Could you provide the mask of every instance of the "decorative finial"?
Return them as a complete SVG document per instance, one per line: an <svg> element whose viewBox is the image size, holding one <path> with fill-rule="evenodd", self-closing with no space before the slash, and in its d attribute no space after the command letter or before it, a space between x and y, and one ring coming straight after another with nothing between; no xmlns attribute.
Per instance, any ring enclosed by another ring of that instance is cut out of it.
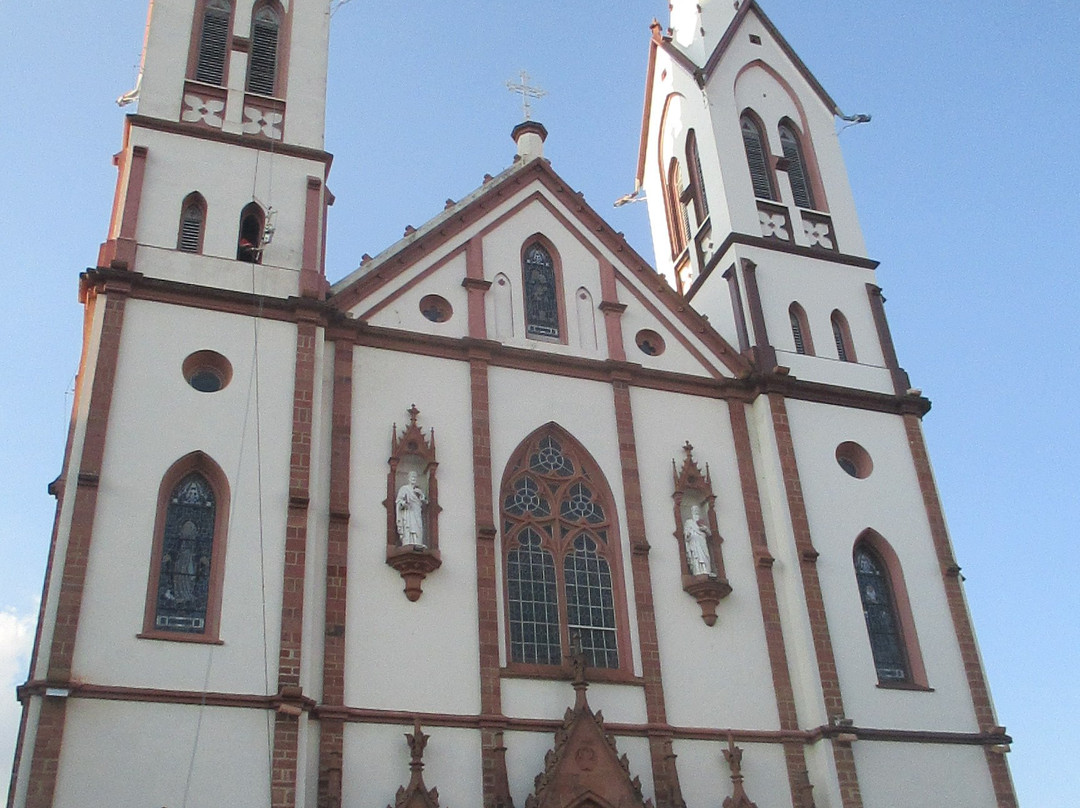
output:
<svg viewBox="0 0 1080 808"><path fill-rule="evenodd" d="M422 732L419 718L414 719L414 729L413 733L405 733L411 752L410 770L417 772L423 769L423 753L430 736Z"/></svg>
<svg viewBox="0 0 1080 808"><path fill-rule="evenodd" d="M573 675L573 686L576 693L575 709L580 710L586 706L586 692L588 685L586 678L586 656L583 650L579 632L573 632L570 638L570 662Z"/></svg>
<svg viewBox="0 0 1080 808"><path fill-rule="evenodd" d="M683 450L689 458L691 456L694 448L688 439L684 444Z"/></svg>
<svg viewBox="0 0 1080 808"><path fill-rule="evenodd" d="M523 114L525 122L531 120L531 108L530 99L539 99L547 95L547 91L535 86L529 84L530 77L524 70L520 70L520 82L516 84L510 81L506 82L507 89L515 93L520 93L522 97Z"/></svg>
<svg viewBox="0 0 1080 808"><path fill-rule="evenodd" d="M414 403L407 412L408 412L410 416L410 424L415 425L420 411L418 409Z"/></svg>

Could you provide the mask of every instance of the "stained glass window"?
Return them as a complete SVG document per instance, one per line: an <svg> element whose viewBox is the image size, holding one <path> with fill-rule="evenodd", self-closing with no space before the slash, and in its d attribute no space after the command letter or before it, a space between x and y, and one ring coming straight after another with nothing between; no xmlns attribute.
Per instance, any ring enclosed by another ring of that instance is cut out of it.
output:
<svg viewBox="0 0 1080 808"><path fill-rule="evenodd" d="M182 479L170 494L166 510L160 562L154 628L163 631L199 634L205 632L210 583L210 568L214 537L216 510L214 492L206 478L194 471Z"/></svg>
<svg viewBox="0 0 1080 808"><path fill-rule="evenodd" d="M585 453L566 435L555 436L551 426L523 444L512 459L502 489L502 521L509 548L506 555L508 620L512 663L560 665L568 650L571 636L578 636L590 667L619 668L616 616L616 588L611 569L617 568L617 542L608 543L611 532L611 512L606 485Z"/></svg>
<svg viewBox="0 0 1080 808"><path fill-rule="evenodd" d="M900 682L909 680L909 667L887 570L880 557L866 544L860 543L856 548L854 555L855 570L873 657L879 679L883 682Z"/></svg>
<svg viewBox="0 0 1080 808"><path fill-rule="evenodd" d="M525 312L526 333L528 337L559 340L560 336L558 297L558 288L553 260L550 253L537 241L525 250L523 261Z"/></svg>

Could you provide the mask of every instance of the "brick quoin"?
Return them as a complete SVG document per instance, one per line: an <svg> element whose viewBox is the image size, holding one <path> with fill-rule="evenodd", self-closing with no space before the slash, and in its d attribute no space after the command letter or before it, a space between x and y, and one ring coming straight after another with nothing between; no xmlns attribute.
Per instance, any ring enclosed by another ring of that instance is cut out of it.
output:
<svg viewBox="0 0 1080 808"><path fill-rule="evenodd" d="M942 574L947 601L954 626L971 695L977 723L983 732L997 726L997 721L990 699L987 681L978 652L973 629L961 585L959 573L946 528L943 509L938 494L918 416L904 415L905 429L930 528L932 538ZM1017 808L1018 804L1010 774L1003 756L986 747L985 752L998 808Z"/></svg>
<svg viewBox="0 0 1080 808"><path fill-rule="evenodd" d="M800 569L827 717L831 720L845 715L843 703L816 564L817 553L813 546L784 398L778 394L769 394L768 398L796 547L800 561ZM833 742L832 749L844 808L861 808L862 802L853 756L849 747Z"/></svg>
<svg viewBox="0 0 1080 808"><path fill-rule="evenodd" d="M69 681L84 587L97 500L97 483L100 476L119 351L127 291L126 286L111 284L106 291L97 360L91 390L81 458L65 468L65 482L74 475L77 485L68 542L58 595L58 604L48 660L47 677L51 683L62 684ZM67 699L47 699L43 699L31 763L26 808L51 808L62 746ZM97 295L93 289L87 295Z"/></svg>
<svg viewBox="0 0 1080 808"><path fill-rule="evenodd" d="M786 652L779 607L764 521L754 464L745 407L742 403L731 401L728 406L751 547L755 560L755 570L780 726L782 730L797 731L799 727L794 694ZM785 742L784 747L785 764L794 808L801 808L799 794L803 775L808 769L803 743Z"/></svg>
<svg viewBox="0 0 1080 808"><path fill-rule="evenodd" d="M612 379L617 434L624 492L627 524L631 551L631 568L634 585L639 638L645 687L646 714L650 726L649 741L651 762L658 808L668 808L681 802L681 792L675 761L670 755L670 734L656 731L654 727L667 724L659 650L648 559L649 547L646 536L629 386L624 380Z"/></svg>

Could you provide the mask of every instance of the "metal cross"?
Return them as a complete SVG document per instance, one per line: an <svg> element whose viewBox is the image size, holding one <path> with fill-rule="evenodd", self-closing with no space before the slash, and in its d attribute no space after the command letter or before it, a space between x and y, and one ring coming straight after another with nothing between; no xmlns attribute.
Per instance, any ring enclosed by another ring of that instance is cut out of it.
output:
<svg viewBox="0 0 1080 808"><path fill-rule="evenodd" d="M547 95L547 91L534 86L529 85L529 76L523 69L520 73L520 83L516 84L510 81L506 82L507 89L513 92L521 94L522 100L524 119L527 121L531 119L531 108L530 99L539 99Z"/></svg>

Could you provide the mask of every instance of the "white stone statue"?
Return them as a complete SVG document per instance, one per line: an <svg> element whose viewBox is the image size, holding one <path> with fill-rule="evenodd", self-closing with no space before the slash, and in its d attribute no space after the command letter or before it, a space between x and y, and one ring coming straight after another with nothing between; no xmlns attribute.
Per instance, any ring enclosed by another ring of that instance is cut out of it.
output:
<svg viewBox="0 0 1080 808"><path fill-rule="evenodd" d="M688 565L691 575L712 575L713 573L710 553L707 540L711 532L701 519L701 513L700 506L694 504L691 508L691 514L684 522L684 538Z"/></svg>
<svg viewBox="0 0 1080 808"><path fill-rule="evenodd" d="M396 498L396 524L399 537L402 545L412 545L425 546L423 531L423 508L427 503L427 499L424 493L417 483L417 474L414 470L408 473L408 481L399 488Z"/></svg>

